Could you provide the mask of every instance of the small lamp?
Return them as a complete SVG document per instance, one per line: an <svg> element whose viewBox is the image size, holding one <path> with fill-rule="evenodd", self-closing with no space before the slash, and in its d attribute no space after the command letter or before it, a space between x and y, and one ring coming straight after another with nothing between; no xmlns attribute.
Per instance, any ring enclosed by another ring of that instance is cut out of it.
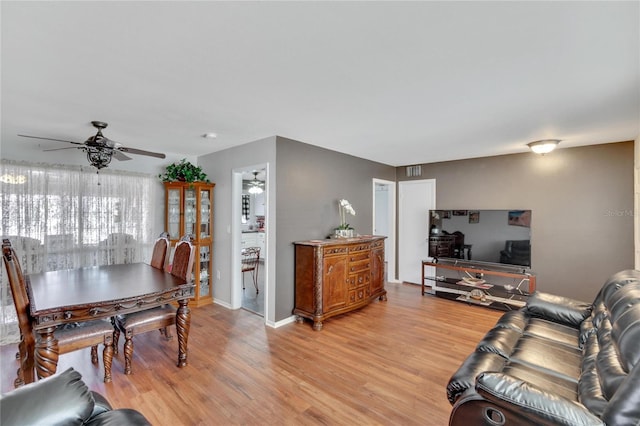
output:
<svg viewBox="0 0 640 426"><path fill-rule="evenodd" d="M544 140L540 140L528 143L528 146L534 153L543 155L552 151L553 151L561 140L555 139L546 139Z"/></svg>

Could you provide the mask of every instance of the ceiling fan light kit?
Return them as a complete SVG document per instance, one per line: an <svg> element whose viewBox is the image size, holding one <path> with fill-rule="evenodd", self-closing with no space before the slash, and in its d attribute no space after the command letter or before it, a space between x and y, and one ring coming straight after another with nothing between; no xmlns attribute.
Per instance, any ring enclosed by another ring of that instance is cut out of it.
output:
<svg viewBox="0 0 640 426"><path fill-rule="evenodd" d="M75 148L80 149L86 152L89 163L98 170L107 167L110 163L113 157L120 161L126 161L132 159L123 153L125 152L132 154L149 156L164 159L166 154L142 150L134 148L125 147L118 143L107 138L102 134L102 130L108 126L108 123L99 121L92 121L91 124L97 129L97 133L89 138L83 143L72 141L43 137L18 134L18 136L23 137L61 142L69 143L75 145L81 145L76 147L71 147L47 149L43 151L52 151Z"/></svg>
<svg viewBox="0 0 640 426"><path fill-rule="evenodd" d="M256 194L260 194L265 190L263 189L264 183L256 178L259 172L255 171L252 173L254 174L254 178L253 180L249 182L249 184L248 193L256 195Z"/></svg>

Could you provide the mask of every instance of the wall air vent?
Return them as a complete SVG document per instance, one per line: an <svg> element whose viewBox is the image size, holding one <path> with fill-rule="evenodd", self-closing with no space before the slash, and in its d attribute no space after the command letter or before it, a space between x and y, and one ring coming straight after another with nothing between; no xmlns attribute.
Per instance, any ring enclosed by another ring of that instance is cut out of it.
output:
<svg viewBox="0 0 640 426"><path fill-rule="evenodd" d="M406 177L414 177L421 176L422 174L421 165L416 165L412 166L407 166L406 169Z"/></svg>

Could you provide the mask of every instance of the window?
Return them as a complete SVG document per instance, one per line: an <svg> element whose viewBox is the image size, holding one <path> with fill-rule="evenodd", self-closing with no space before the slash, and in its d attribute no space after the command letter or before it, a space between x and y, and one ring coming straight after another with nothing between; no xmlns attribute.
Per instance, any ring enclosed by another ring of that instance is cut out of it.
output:
<svg viewBox="0 0 640 426"><path fill-rule="evenodd" d="M152 245L160 230L153 229L153 207L161 205L156 199L157 180L151 175L102 170L98 175L93 168L70 167L54 165L19 163L2 160L0 164L0 235L11 240L25 274L44 271L106 264L140 262L148 255ZM5 327L16 320L11 295L3 265L0 274L2 279L0 290L0 329L3 339L13 332Z"/></svg>

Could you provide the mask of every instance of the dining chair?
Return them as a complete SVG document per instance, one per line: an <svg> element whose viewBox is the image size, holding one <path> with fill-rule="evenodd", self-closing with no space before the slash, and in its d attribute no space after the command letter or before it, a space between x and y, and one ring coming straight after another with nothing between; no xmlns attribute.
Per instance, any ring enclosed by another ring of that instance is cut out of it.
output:
<svg viewBox="0 0 640 426"><path fill-rule="evenodd" d="M162 232L154 244L150 265L155 268L164 270L166 266L168 259L167 253L170 246L169 235L167 232Z"/></svg>
<svg viewBox="0 0 640 426"><path fill-rule="evenodd" d="M162 232L156 240L154 244L150 264L153 267L157 269L165 270L168 259L167 253L168 254L170 245L169 234L166 232ZM112 324L114 331L113 346L114 344L114 354L118 354L119 352L118 346L120 333L116 322L118 317L121 317L122 315L111 317ZM167 327L160 329L160 332L168 341L171 337Z"/></svg>
<svg viewBox="0 0 640 426"><path fill-rule="evenodd" d="M14 384L16 387L35 381L34 375L36 340L33 328L26 282L16 254L9 239L4 239L2 244L3 258L16 311L21 336L18 347L20 364ZM112 341L113 329L107 321L99 320L94 320L58 326L54 332L54 336L58 340L59 354L65 354L80 349L91 347L91 357L94 364L98 364L97 345L103 342L104 346L103 356L104 372L104 382L111 382L111 369L113 353L113 345ZM43 375L37 371L38 378Z"/></svg>
<svg viewBox="0 0 640 426"><path fill-rule="evenodd" d="M253 283L257 294L259 293L258 280L258 272L260 257L260 247L249 247L242 250L241 266L243 290L245 289L244 276L245 272L251 272Z"/></svg>
<svg viewBox="0 0 640 426"><path fill-rule="evenodd" d="M175 324L176 316L176 308L170 305L165 305L143 311L122 315L115 317L115 321L114 342L118 342L120 333L124 333L125 337L124 351L125 365L124 373L128 375L132 373L133 340L133 336L139 334L154 330L161 330ZM194 249L192 244L193 238L190 236L185 236L176 244L170 273L174 276L178 277L188 282L192 281L192 272L194 257ZM167 330L164 334L166 340L170 340L171 336Z"/></svg>

